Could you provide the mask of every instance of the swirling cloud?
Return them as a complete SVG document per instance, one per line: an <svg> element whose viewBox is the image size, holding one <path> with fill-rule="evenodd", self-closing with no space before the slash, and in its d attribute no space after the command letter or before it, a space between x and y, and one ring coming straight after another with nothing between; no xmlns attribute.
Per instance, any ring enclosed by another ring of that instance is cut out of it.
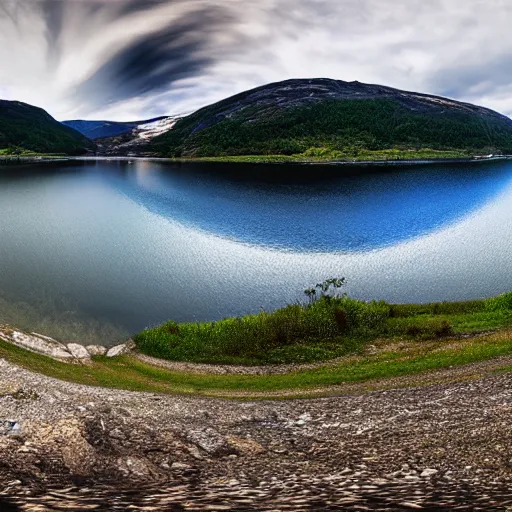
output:
<svg viewBox="0 0 512 512"><path fill-rule="evenodd" d="M506 0L389 0L0 0L0 97L25 101L45 108L57 118L110 118L122 120L188 112L208 103L264 83L295 77L327 77L376 83L453 97L482 104L508 114L512 113L512 86L509 81L512 47L509 27L512 21L512 5Z"/></svg>

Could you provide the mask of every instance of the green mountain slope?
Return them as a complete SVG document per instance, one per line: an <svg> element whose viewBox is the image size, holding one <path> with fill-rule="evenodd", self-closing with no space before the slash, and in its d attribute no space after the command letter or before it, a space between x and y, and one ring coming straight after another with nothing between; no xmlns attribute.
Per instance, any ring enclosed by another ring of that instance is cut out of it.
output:
<svg viewBox="0 0 512 512"><path fill-rule="evenodd" d="M489 109L434 96L398 90L382 86L322 79L302 79L285 81L261 87L238 95L202 109L180 120L172 130L154 139L151 149L160 155L175 157L195 157L249 155L290 155L352 157L362 153L396 149L405 151L416 150L458 151L462 153L503 152L512 154L512 120Z"/></svg>
<svg viewBox="0 0 512 512"><path fill-rule="evenodd" d="M17 148L16 151L23 150L39 153L63 153L73 155L83 154L89 149L94 149L95 144L75 130L65 126L58 122L45 111L41 109L21 102L0 100L0 153Z"/></svg>

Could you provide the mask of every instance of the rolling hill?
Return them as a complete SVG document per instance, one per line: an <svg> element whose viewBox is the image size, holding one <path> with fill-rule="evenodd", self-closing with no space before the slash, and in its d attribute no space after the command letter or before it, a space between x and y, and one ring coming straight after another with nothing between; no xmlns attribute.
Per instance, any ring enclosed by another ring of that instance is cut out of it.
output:
<svg viewBox="0 0 512 512"><path fill-rule="evenodd" d="M63 125L57 121L44 110L21 102L0 100L0 152L13 150L18 152L23 150L38 153L62 153L70 155L79 155L95 149L95 145L92 141L73 129Z"/></svg>
<svg viewBox="0 0 512 512"><path fill-rule="evenodd" d="M324 79L295 79L271 84L242 93L207 107L179 120L171 130L153 139L150 146L155 155L174 157L206 157L248 155L282 155L325 156L336 159L380 152L402 152L428 150L443 152L455 151L462 155L503 152L512 154L512 119L489 109L445 98L412 92L403 91L384 86Z"/></svg>

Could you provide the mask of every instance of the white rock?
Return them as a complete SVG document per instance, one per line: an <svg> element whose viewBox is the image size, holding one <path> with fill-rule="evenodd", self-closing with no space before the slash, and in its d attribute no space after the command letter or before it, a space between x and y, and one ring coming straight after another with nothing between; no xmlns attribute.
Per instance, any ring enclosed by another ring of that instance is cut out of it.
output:
<svg viewBox="0 0 512 512"><path fill-rule="evenodd" d="M8 329L0 331L0 337L8 342L10 342L21 348L60 360L70 360L74 359L71 353L67 350L66 346L50 338L46 337L43 338L37 335L30 335L19 331L7 330Z"/></svg>
<svg viewBox="0 0 512 512"><path fill-rule="evenodd" d="M126 353L130 352L131 349L126 345L128 344L123 344L111 348L107 351L106 356L110 358L115 357L126 354Z"/></svg>
<svg viewBox="0 0 512 512"><path fill-rule="evenodd" d="M82 360L85 359L87 360L91 358L89 353L84 346L74 343L69 343L68 345L67 343L67 348L74 358Z"/></svg>
<svg viewBox="0 0 512 512"><path fill-rule="evenodd" d="M188 465L183 463L175 462L171 464L171 469L180 470L185 469L189 469L192 467Z"/></svg>
<svg viewBox="0 0 512 512"><path fill-rule="evenodd" d="M102 346L96 345L90 345L86 347L86 349L91 356L102 356L106 354L107 352L107 348Z"/></svg>
<svg viewBox="0 0 512 512"><path fill-rule="evenodd" d="M423 478L431 477L432 476L438 473L438 470L430 468L425 468L427 469L424 469L420 476Z"/></svg>

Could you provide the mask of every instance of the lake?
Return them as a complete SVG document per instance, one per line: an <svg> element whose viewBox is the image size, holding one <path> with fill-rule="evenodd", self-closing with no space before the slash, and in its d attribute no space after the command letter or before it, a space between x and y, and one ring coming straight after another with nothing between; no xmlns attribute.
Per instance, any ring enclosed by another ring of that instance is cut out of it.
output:
<svg viewBox="0 0 512 512"><path fill-rule="evenodd" d="M202 321L272 309L304 298L303 289L331 277L346 277L348 294L361 299L383 299L395 302L421 302L478 298L512 290L512 162L502 162L369 169L325 166L210 164L182 164L140 160L131 162L98 160L0 168L0 321L70 341L111 344L139 330L172 319L179 321Z"/></svg>

